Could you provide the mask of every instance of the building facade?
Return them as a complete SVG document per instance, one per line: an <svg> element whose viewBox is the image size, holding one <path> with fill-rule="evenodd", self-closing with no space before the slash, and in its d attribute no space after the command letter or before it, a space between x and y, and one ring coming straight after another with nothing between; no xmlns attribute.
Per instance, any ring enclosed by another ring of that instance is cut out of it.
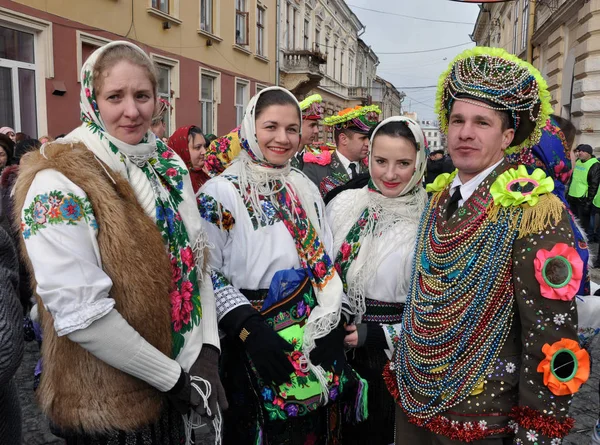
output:
<svg viewBox="0 0 600 445"><path fill-rule="evenodd" d="M380 77L376 76L371 88L372 94L371 93L372 103L378 105L382 111L381 118L382 120L392 116L399 116L402 112L402 104L405 97L404 93L397 90L391 83Z"/></svg>
<svg viewBox="0 0 600 445"><path fill-rule="evenodd" d="M171 134L178 126L196 124L208 133L224 134L240 123L248 100L260 89L276 83L276 46L273 41L276 27L276 0L138 0L127 2L108 0L72 0L58 1L32 0L0 0L0 123L36 137L46 134L55 135L68 132L79 125L79 73L82 63L95 49L112 40L129 40L141 46L155 62L159 76L159 95L171 103L173 109L166 123Z"/></svg>
<svg viewBox="0 0 600 445"><path fill-rule="evenodd" d="M280 0L280 30L279 34L280 84L289 89L300 98L317 93L323 97L325 114L329 115L348 107L371 102L372 88L376 76L377 56L359 37L364 30L362 23L343 0Z"/></svg>
<svg viewBox="0 0 600 445"><path fill-rule="evenodd" d="M551 96L555 114L571 119L578 131L576 143L588 143L600 151L600 42L600 0L516 0L499 4L489 4L482 6L471 38L479 45L498 46L525 59L529 57L547 81Z"/></svg>
<svg viewBox="0 0 600 445"><path fill-rule="evenodd" d="M439 123L436 121L420 121L419 123L424 134L430 151L440 150L446 150L442 143L442 134L439 128Z"/></svg>

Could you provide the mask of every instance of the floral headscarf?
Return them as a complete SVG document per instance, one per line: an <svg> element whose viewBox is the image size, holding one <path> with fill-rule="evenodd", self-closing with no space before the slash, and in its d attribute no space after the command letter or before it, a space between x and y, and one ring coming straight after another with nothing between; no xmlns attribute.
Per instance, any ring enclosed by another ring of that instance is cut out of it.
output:
<svg viewBox="0 0 600 445"><path fill-rule="evenodd" d="M172 266L173 278L173 289L170 295L173 332L173 356L186 370L195 361L202 345L202 330L200 324L202 313L200 291L204 261L204 249L207 244L206 235L202 228L195 197L187 169L181 159L149 130L138 145L130 145L109 134L103 121L98 106L93 81L94 66L105 52L117 46L127 46L138 52L152 63L148 56L137 45L124 41L114 41L96 50L85 62L81 71L80 105L82 125L66 136L62 142L80 141L113 171L127 179L146 214L154 220L164 240Z"/></svg>
<svg viewBox="0 0 600 445"><path fill-rule="evenodd" d="M168 141L168 146L178 154L189 170L190 176L194 191L197 192L202 185L209 179L208 175L202 170L198 170L194 169L191 161L191 157L189 149L189 131L196 126L191 126L181 127L172 134Z"/></svg>

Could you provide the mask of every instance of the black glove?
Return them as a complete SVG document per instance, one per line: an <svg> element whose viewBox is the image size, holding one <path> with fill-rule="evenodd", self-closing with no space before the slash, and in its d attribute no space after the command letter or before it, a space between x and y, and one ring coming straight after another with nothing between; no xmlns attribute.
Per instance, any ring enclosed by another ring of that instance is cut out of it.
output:
<svg viewBox="0 0 600 445"><path fill-rule="evenodd" d="M188 413L192 404L192 388L190 384L190 376L182 370L182 369L178 380L174 387L166 392L167 397L173 406L180 414L184 415ZM198 394L198 401L200 398Z"/></svg>
<svg viewBox="0 0 600 445"><path fill-rule="evenodd" d="M364 347L380 349L388 349L388 346L385 335L383 331L383 327L377 323L360 323L356 325L356 330L358 337L358 341L357 348ZM351 332L346 332L346 336L352 334Z"/></svg>
<svg viewBox="0 0 600 445"><path fill-rule="evenodd" d="M311 351L310 356L311 362L316 365L320 365L325 369L329 369L333 367L335 373L338 375L346 364L346 357L344 351L344 347L345 329L344 331L343 320L338 326L325 336L315 340L316 347Z"/></svg>
<svg viewBox="0 0 600 445"><path fill-rule="evenodd" d="M290 376L295 370L284 351L290 352L293 351L293 347L276 333L272 328L267 325L259 314L255 314L248 318L243 324L239 337L251 359L259 374L266 382L273 382L278 385L290 381Z"/></svg>
<svg viewBox="0 0 600 445"><path fill-rule="evenodd" d="M228 404L223 386L222 386L219 374L219 350L215 347L206 343L202 348L200 353L196 361L191 367L189 372L190 376L198 376L208 381L211 386L211 392L208 401L209 408L212 416L216 414L218 405L223 410L228 409ZM199 396L195 390L192 397L192 406L197 401L197 406L193 407L197 413L202 416L206 415L207 413L204 403ZM205 390L201 382L193 382ZM198 402L196 399L196 395L198 395Z"/></svg>

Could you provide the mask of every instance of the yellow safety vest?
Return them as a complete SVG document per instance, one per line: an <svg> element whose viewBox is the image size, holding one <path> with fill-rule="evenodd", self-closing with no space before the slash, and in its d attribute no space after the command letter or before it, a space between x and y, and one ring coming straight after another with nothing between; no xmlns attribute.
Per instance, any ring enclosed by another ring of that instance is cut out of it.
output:
<svg viewBox="0 0 600 445"><path fill-rule="evenodd" d="M596 163L598 163L598 159L594 157L585 162L585 163L578 159L575 166L573 173L572 181L569 190L569 196L577 198L583 197L587 197L588 185L588 173L591 167Z"/></svg>

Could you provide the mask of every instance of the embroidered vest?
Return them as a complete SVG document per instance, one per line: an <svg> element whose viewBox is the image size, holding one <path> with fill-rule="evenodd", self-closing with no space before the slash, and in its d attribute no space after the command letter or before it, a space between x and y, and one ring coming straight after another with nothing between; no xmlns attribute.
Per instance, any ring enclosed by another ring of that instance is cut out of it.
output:
<svg viewBox="0 0 600 445"><path fill-rule="evenodd" d="M106 169L116 184L110 179L100 163L83 144L53 144L46 147L44 155L34 151L22 158L19 176L15 186L15 218L18 224L27 193L36 174L45 169L55 169L83 189L91 203L98 225L98 242L104 270L114 283L109 295L116 301L115 308L141 336L166 355L171 351L171 337L169 292L171 285L171 269L162 238L154 223L142 210L129 183L118 174ZM164 398L163 394L143 381L122 372L98 359L65 336L58 337L53 326L53 319L37 296L44 338L42 349L44 368L37 394L42 410L52 422L62 429L89 433L119 430L132 430L158 420ZM21 251L33 278L34 273L21 236ZM35 278L31 287L36 288Z"/></svg>

